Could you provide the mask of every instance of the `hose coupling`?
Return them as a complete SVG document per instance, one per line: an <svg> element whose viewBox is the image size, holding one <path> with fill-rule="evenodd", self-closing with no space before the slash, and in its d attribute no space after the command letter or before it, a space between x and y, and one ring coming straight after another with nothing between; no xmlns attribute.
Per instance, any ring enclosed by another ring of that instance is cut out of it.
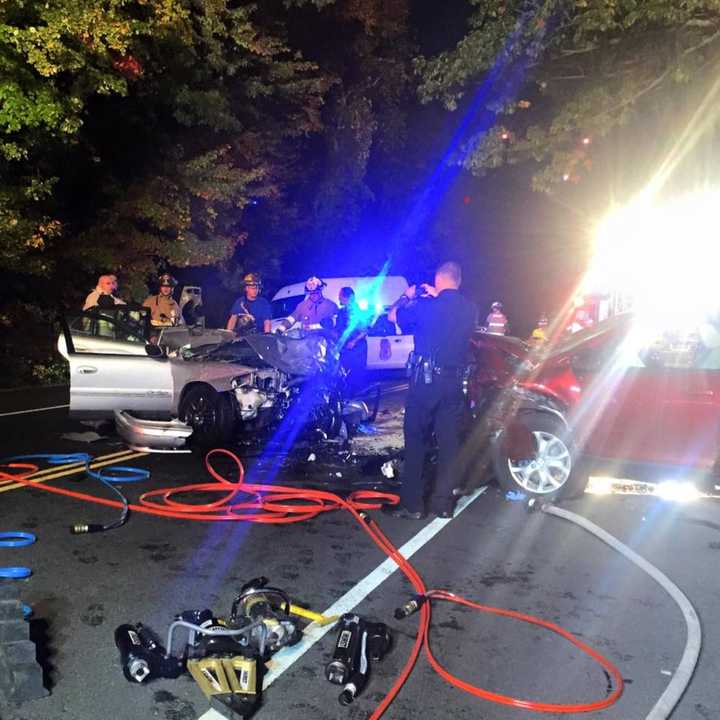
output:
<svg viewBox="0 0 720 720"><path fill-rule="evenodd" d="M418 594L414 596L403 605L395 609L394 614L394 618L399 620L408 617L418 611L427 600L427 596Z"/></svg>
<svg viewBox="0 0 720 720"><path fill-rule="evenodd" d="M100 532L104 531L104 526L100 524L86 524L78 523L71 526L70 529L70 533L74 535L85 534Z"/></svg>

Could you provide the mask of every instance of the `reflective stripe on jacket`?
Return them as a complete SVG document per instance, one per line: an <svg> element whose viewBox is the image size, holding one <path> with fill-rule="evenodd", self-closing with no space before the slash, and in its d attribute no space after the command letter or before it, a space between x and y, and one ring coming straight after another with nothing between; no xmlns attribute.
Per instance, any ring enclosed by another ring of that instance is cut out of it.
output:
<svg viewBox="0 0 720 720"><path fill-rule="evenodd" d="M507 318L502 312L492 312L487 317L486 323L488 333L503 335L507 332Z"/></svg>

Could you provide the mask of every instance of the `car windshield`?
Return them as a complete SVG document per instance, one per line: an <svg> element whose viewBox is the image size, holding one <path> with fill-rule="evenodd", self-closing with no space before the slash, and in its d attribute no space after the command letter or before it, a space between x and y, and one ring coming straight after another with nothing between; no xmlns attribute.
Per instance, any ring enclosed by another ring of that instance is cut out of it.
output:
<svg viewBox="0 0 720 720"><path fill-rule="evenodd" d="M661 329L648 333L647 329L633 333L632 315L628 313L614 317L591 328L576 333L564 340L553 349L550 358L562 355L572 355L574 363L598 369L611 358L618 362L618 349L622 351L622 363L629 367L720 370L720 319L711 318L695 325L689 323L685 329Z"/></svg>
<svg viewBox="0 0 720 720"><path fill-rule="evenodd" d="M313 375L326 369L331 359L328 353L328 341L321 333L312 333L302 338L267 334L249 335L234 342L226 343L219 346L183 350L182 355L184 359L223 361L237 363L252 367L264 367L271 366L290 375Z"/></svg>
<svg viewBox="0 0 720 720"><path fill-rule="evenodd" d="M227 362L236 363L256 368L268 367L268 363L261 359L256 351L246 342L246 338L240 338L230 342L202 344L195 346L185 346L180 349L180 354L183 359L195 361L211 360L217 362Z"/></svg>
<svg viewBox="0 0 720 720"><path fill-rule="evenodd" d="M606 333L617 331L621 333L629 328L630 314L623 314L597 324L590 328L576 332L568 337L560 340L551 350L549 357L564 354L573 351L582 345Z"/></svg>
<svg viewBox="0 0 720 720"><path fill-rule="evenodd" d="M297 295L279 299L273 300L271 304L272 318L277 319L285 318L290 316L300 302L304 299L304 295Z"/></svg>

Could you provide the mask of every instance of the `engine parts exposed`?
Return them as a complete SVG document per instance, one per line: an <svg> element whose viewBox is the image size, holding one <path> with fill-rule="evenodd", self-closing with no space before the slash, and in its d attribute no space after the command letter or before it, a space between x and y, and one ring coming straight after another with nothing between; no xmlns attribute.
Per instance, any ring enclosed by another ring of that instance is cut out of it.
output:
<svg viewBox="0 0 720 720"><path fill-rule="evenodd" d="M137 418L130 413L115 413L118 432L130 446L152 452L179 452L191 446L202 449L213 447L223 438L268 438L283 422L293 429L293 433L311 438L334 439L352 432L353 428L374 418L378 409L380 393L378 386L372 413L364 401L350 398L346 380L335 351L329 348L327 339L315 332L301 338L287 338L274 335L250 335L239 340L183 350L183 358L189 362L210 362L233 363L244 368L244 372L231 380L229 389L221 392L208 388L204 396L201 384L185 394L177 410L179 420L149 420ZM208 414L191 410L202 396L202 406L212 405L216 412Z"/></svg>

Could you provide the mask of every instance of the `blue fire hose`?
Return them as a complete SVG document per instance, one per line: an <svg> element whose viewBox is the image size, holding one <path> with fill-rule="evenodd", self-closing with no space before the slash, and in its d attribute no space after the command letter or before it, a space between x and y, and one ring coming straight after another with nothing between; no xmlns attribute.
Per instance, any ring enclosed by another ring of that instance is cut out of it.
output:
<svg viewBox="0 0 720 720"><path fill-rule="evenodd" d="M115 522L107 524L76 524L70 528L72 534L79 534L103 531L119 527L126 522L129 510L127 499L114 484L136 482L148 479L151 473L147 470L128 466L116 465L97 470L91 469L92 456L86 453L54 453L50 454L40 454L20 455L5 459L1 463L30 460L42 460L51 465L62 465L84 463L86 475L102 483L109 489L120 497L123 507L120 518ZM17 531L0 532L0 548L13 548L22 547L35 543L37 538L33 533ZM0 579L25 579L33 573L29 567L19 566L0 566ZM23 612L26 618L32 613L31 607L23 604Z"/></svg>
<svg viewBox="0 0 720 720"><path fill-rule="evenodd" d="M114 529L123 525L127 520L129 511L127 498L114 484L137 482L148 479L151 473L147 470L130 466L114 465L96 470L90 467L93 457L86 453L69 453L65 454L35 454L15 456L6 461L43 460L50 465L59 465L85 463L85 473L90 477L100 482L119 497L123 505L123 509L117 521L106 524L97 524L77 523L70 528L71 534L81 534L99 532Z"/></svg>
<svg viewBox="0 0 720 720"><path fill-rule="evenodd" d="M9 531L7 532L0 532L0 548L14 548L27 546L36 542L36 536L32 533L17 531ZM0 568L0 578L11 579L23 579L29 577L32 573L30 568L22 566L6 566ZM31 608L23 603L23 613L26 618L30 616L32 612Z"/></svg>

